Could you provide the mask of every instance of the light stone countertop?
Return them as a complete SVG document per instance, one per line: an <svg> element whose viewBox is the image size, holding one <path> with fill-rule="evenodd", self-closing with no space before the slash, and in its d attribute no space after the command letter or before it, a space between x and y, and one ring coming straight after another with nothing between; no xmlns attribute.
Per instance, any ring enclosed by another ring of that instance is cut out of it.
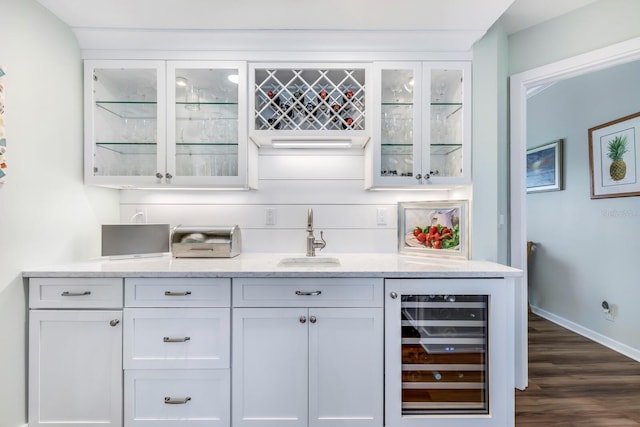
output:
<svg viewBox="0 0 640 427"><path fill-rule="evenodd" d="M285 258L305 258L303 254L285 254L243 253L233 258L173 258L170 254L154 257L145 257L122 259L99 258L83 262L41 267L23 272L23 277L224 277L372 277L395 278L454 278L517 277L523 275L521 270L495 263L482 261L473 261L393 254L365 253L350 253L320 254L315 258L339 258L340 266L314 265L278 266L279 262Z"/></svg>

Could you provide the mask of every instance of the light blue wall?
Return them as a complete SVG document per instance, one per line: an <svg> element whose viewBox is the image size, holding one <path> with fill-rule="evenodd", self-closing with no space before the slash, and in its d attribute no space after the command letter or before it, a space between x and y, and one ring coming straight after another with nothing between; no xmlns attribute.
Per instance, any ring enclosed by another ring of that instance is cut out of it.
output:
<svg viewBox="0 0 640 427"><path fill-rule="evenodd" d="M634 62L559 82L529 99L527 109L527 146L531 148L560 138L564 139L565 191L527 194L527 236L538 245L530 262L529 291L531 304L634 349L640 352L640 312L637 308L637 302L640 298L639 273L640 240L636 238L640 233L640 197L613 198L592 200L590 196L588 129L630 114L640 112L640 62ZM614 322L606 321L601 307L604 299L618 311Z"/></svg>
<svg viewBox="0 0 640 427"><path fill-rule="evenodd" d="M638 268L633 261L640 253L637 244L628 241L620 242L616 236L630 235L628 226L637 233L638 219L628 205L638 206L638 198L590 200L588 160L588 128L640 110L640 105L630 100L617 103L612 95L618 91L602 80L589 80L597 77L582 76L582 86L576 86L580 80L560 82L533 98L528 104L527 131L527 145L531 147L562 138L566 139L566 191L527 195L528 239L540 243L530 262L530 296L532 304L559 318L573 323L573 327L586 333L600 334L603 340L636 354L640 349L637 333L638 317L631 314L635 310L624 301L634 301L638 294L631 285ZM509 36L509 75L516 74L586 53L640 36L640 3L636 0L601 0L581 9ZM615 322L605 321L600 305L604 298L621 309ZM637 82L626 81L621 88L624 95L638 87ZM610 208L614 216L606 215Z"/></svg>
<svg viewBox="0 0 640 427"><path fill-rule="evenodd" d="M71 31L34 0L0 0L0 65L6 68L6 117L8 180L0 190L0 427L18 427L26 423L26 296L20 272L26 269L99 255L100 223L119 220L117 191L84 187L82 179L82 70L79 49Z"/></svg>
<svg viewBox="0 0 640 427"><path fill-rule="evenodd" d="M601 0L573 12L509 36L509 65L510 74L515 74L623 41L640 36L640 0Z"/></svg>
<svg viewBox="0 0 640 427"><path fill-rule="evenodd" d="M471 218L472 250L473 259L507 263L508 234L507 215L507 184L508 180L507 155L507 36L500 24L495 24L473 48L473 144L472 148L473 202L473 210ZM500 217L505 220L500 224Z"/></svg>

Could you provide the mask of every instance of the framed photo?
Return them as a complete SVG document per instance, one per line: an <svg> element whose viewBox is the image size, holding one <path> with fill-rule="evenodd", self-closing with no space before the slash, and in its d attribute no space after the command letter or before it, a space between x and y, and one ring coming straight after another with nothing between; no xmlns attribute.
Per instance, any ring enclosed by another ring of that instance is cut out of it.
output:
<svg viewBox="0 0 640 427"><path fill-rule="evenodd" d="M526 171L527 193L553 191L563 190L563 140L560 139L555 141L527 150L526 161L527 166Z"/></svg>
<svg viewBox="0 0 640 427"><path fill-rule="evenodd" d="M469 259L468 201L420 201L418 202L399 202L398 207L398 240L399 252L405 254L413 254L442 257Z"/></svg>
<svg viewBox="0 0 640 427"><path fill-rule="evenodd" d="M589 129L589 154L591 185L591 199L618 197L636 196L640 195L640 183L638 179L638 166L640 162L640 153L638 149L636 140L640 125L640 113L636 113Z"/></svg>

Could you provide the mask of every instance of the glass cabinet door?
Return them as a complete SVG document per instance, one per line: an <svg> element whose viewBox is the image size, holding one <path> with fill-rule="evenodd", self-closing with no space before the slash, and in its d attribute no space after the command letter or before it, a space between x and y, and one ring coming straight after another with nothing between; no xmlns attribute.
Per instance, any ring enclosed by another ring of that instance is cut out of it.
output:
<svg viewBox="0 0 640 427"><path fill-rule="evenodd" d="M164 173L164 154L162 145L164 141L164 63L157 61L86 61L85 66L85 137L87 149L85 151L85 177L87 182L98 184L119 184L154 183L157 173Z"/></svg>
<svg viewBox="0 0 640 427"><path fill-rule="evenodd" d="M429 90L424 93L425 104L429 106L429 113L424 118L424 131L429 139L428 157L429 169L423 171L424 178L428 175L431 182L436 183L445 180L452 183L459 182L465 176L470 176L470 150L471 114L470 109L471 87L470 68L468 64L462 63L431 63L424 65L424 81Z"/></svg>
<svg viewBox="0 0 640 427"><path fill-rule="evenodd" d="M375 156L374 173L378 181L393 185L411 185L416 183L415 172L421 170L421 152L420 129L421 108L419 95L421 91L421 64L400 64L386 63L378 65L375 71L379 80L377 87L376 117L380 117L373 137L380 142L379 149Z"/></svg>
<svg viewBox="0 0 640 427"><path fill-rule="evenodd" d="M429 184L470 184L470 171L471 114L469 109L471 92L470 63L462 62L408 62L394 63L383 62L375 64L376 89L374 105L377 121L373 136L373 149L372 186L411 186Z"/></svg>
<svg viewBox="0 0 640 427"><path fill-rule="evenodd" d="M246 122L246 72L244 63L191 61L187 62L169 62L167 66L168 120L167 170L171 184L235 184L244 180L245 172Z"/></svg>

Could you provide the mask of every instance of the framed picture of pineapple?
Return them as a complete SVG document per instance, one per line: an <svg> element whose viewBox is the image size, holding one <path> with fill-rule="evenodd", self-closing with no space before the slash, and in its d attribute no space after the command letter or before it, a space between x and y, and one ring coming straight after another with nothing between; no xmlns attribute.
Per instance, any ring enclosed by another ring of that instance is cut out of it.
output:
<svg viewBox="0 0 640 427"><path fill-rule="evenodd" d="M640 113L636 113L589 129L589 150L591 185L591 199L619 197L640 196L640 183L639 179L640 151L637 146L637 136L640 130Z"/></svg>

